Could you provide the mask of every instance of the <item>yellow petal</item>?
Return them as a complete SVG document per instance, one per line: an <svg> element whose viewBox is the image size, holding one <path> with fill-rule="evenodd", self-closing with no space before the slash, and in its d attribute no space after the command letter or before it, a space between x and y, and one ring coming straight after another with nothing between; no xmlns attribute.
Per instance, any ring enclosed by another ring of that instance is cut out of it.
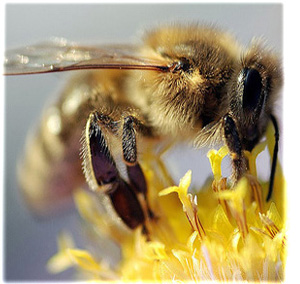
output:
<svg viewBox="0 0 300 284"><path fill-rule="evenodd" d="M190 275L192 276L193 274L191 262L190 254L184 251L180 250L172 250L173 255L178 259L182 266L183 270L186 273L184 274Z"/></svg>
<svg viewBox="0 0 300 284"><path fill-rule="evenodd" d="M239 212L242 212L244 209L243 205L243 201L246 195L247 191L249 191L248 181L247 178L243 177L238 183L234 190L228 190L220 192L217 193L217 195L220 199L224 199L229 201L232 206Z"/></svg>
<svg viewBox="0 0 300 284"><path fill-rule="evenodd" d="M219 180L222 176L221 163L223 159L228 153L229 152L227 146L222 146L218 151L214 150L210 150L207 155L207 156L209 159L211 166L212 170L215 180Z"/></svg>
<svg viewBox="0 0 300 284"><path fill-rule="evenodd" d="M189 247L190 252L193 252L194 250L194 244L198 234L197 231L194 231L190 236L188 239L187 244L188 249Z"/></svg>
<svg viewBox="0 0 300 284"><path fill-rule="evenodd" d="M66 270L74 265L73 261L71 259L69 256L66 251L61 251L51 257L47 263L47 269L49 272L54 274L59 273Z"/></svg>
<svg viewBox="0 0 300 284"><path fill-rule="evenodd" d="M267 212L266 216L271 220L273 221L276 226L280 229L284 226L283 225L282 218L281 218L274 202L272 202L268 211Z"/></svg>
<svg viewBox="0 0 300 284"><path fill-rule="evenodd" d="M151 260L163 260L168 258L167 254L165 250L165 246L163 243L159 242L148 242L147 245L147 252L145 256L147 258Z"/></svg>
<svg viewBox="0 0 300 284"><path fill-rule="evenodd" d="M179 192L179 188L177 186L174 186L166 188L159 192L159 196L164 196L174 192L178 193Z"/></svg>
<svg viewBox="0 0 300 284"><path fill-rule="evenodd" d="M213 221L212 228L213 230L219 232L224 235L229 237L233 230L233 227L229 221L226 213L221 205L218 205L213 217Z"/></svg>
<svg viewBox="0 0 300 284"><path fill-rule="evenodd" d="M190 169L184 176L184 177L180 179L179 188L181 188L181 192L186 195L188 191L188 189L191 183L192 173Z"/></svg>
<svg viewBox="0 0 300 284"><path fill-rule="evenodd" d="M81 269L90 271L99 272L101 269L101 267L97 261L95 261L93 257L88 252L84 250L74 249L67 249L66 252L74 263L80 267Z"/></svg>
<svg viewBox="0 0 300 284"><path fill-rule="evenodd" d="M190 169L184 176L184 177L180 179L180 181L179 186L173 186L165 189L159 192L159 196L163 196L169 194L173 192L177 192L180 200L184 208L184 210L188 210L186 209L192 206L188 197L188 189L190 185L191 181L191 176L192 174Z"/></svg>

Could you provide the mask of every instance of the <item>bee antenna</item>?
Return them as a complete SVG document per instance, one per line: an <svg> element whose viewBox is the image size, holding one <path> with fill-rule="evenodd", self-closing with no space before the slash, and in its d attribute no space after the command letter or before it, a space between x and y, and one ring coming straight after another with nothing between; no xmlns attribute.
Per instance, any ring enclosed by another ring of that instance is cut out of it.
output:
<svg viewBox="0 0 300 284"><path fill-rule="evenodd" d="M270 199L272 195L274 182L276 169L277 159L278 155L279 141L279 131L278 124L275 117L272 115L270 115L271 123L272 121L275 131L274 136L275 134L275 143L273 153L272 163L271 170L268 195L266 199L267 203Z"/></svg>

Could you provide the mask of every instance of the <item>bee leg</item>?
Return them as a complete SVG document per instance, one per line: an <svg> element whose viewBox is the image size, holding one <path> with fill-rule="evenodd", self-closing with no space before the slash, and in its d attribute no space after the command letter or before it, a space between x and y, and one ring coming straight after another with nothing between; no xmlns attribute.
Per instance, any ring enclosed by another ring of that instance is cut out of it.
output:
<svg viewBox="0 0 300 284"><path fill-rule="evenodd" d="M151 135L151 129L143 124L136 118L132 116L128 116L124 118L122 136L122 140L123 158L127 167L127 171L130 182L136 192L142 194L144 206L146 212L151 219L155 218L154 214L151 210L149 204L147 196L147 185L145 177L141 168L137 160L136 130L147 136Z"/></svg>
<svg viewBox="0 0 300 284"><path fill-rule="evenodd" d="M153 212L150 208L150 207L147 196L147 185L145 177L139 163L134 164L136 165L131 166L127 165L127 171L130 182L130 183L137 193L141 193L142 194L142 198L141 203L145 203L145 206L146 212L151 219L157 218Z"/></svg>
<svg viewBox="0 0 300 284"><path fill-rule="evenodd" d="M279 146L279 128L276 119L272 114L270 117L271 121L273 124L275 132L275 143L273 153L272 163L271 168L270 179L268 194L266 199L267 203L270 199L272 195L274 183L276 168L278 154Z"/></svg>
<svg viewBox="0 0 300 284"><path fill-rule="evenodd" d="M118 183L115 188L107 193L111 200L113 206L115 210L124 222L129 228L133 229L140 225L144 227L145 217L142 209L138 199L135 193L132 189L131 186L122 179L119 179Z"/></svg>
<svg viewBox="0 0 300 284"><path fill-rule="evenodd" d="M137 160L137 156L136 135L136 130L144 136L152 136L151 128L146 126L134 116L128 116L124 118L122 137L122 142L123 156L125 163L129 165L133 165L136 164Z"/></svg>
<svg viewBox="0 0 300 284"><path fill-rule="evenodd" d="M103 118L104 116L94 111L89 117L86 129L85 144L85 151L89 151L84 153L84 169L87 180L91 188L96 191L104 191L109 196L113 206L118 214L127 226L132 229L136 228L139 225L144 224L145 218L142 208L135 192L129 184L121 178L113 158L111 154L102 130L103 124Z"/></svg>
<svg viewBox="0 0 300 284"><path fill-rule="evenodd" d="M242 146L236 126L234 121L231 116L227 114L223 119L225 142L229 150L233 165L233 173L232 177L234 184L243 176L246 171L247 165L246 159L245 158L242 153Z"/></svg>

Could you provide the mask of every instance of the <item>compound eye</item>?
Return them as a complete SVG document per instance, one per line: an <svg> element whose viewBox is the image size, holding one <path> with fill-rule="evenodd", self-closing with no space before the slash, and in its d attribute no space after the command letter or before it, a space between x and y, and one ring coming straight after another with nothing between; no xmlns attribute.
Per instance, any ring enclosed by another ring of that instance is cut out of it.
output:
<svg viewBox="0 0 300 284"><path fill-rule="evenodd" d="M243 82L243 108L246 109L250 109L252 110L256 108L259 102L262 90L262 79L259 72L255 69L251 68L244 68L241 73Z"/></svg>

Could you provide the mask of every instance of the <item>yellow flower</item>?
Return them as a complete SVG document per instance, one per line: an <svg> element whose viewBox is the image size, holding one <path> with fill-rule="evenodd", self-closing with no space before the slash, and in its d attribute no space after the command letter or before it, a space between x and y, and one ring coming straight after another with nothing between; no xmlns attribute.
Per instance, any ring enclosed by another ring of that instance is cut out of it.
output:
<svg viewBox="0 0 300 284"><path fill-rule="evenodd" d="M95 252L76 248L66 232L59 237L59 252L48 261L49 272L56 273L73 266L82 274L81 279L88 279L96 281L110 280L127 281L199 281L207 280L231 281L282 281L284 277L284 268L286 256L285 217L285 185L280 166L277 168L273 198L266 204L265 199L267 182L258 181L256 174L256 158L266 146L272 147L273 132L269 128L267 141L261 143L250 153L246 153L249 163L249 172L233 187L229 185L221 170L221 162L229 152L225 146L218 150L211 150L208 154L214 179L210 185L200 190L194 195L188 192L193 174L189 170L180 181L179 186L170 186L171 179L161 161L159 165L160 170L158 174L152 170L153 159L148 158L143 166L149 188L148 196L151 208L159 218L147 221L148 237L143 234L142 227L130 232L117 218L111 218L111 211L108 212L99 207L99 202L92 193L80 189L75 192L74 199L82 218L96 234L94 239L101 238L114 243L121 249L122 255L121 260L113 266L109 265L108 256L95 254ZM156 178L159 173L163 180Z"/></svg>
<svg viewBox="0 0 300 284"><path fill-rule="evenodd" d="M191 225L194 231L198 232L200 239L203 239L205 233L197 215L197 199L195 198L193 199L192 195L188 193L188 189L190 185L191 181L191 175L192 175L191 171L188 171L185 175L180 181L179 187L175 186L171 187L165 189L159 193L159 197L160 196L166 195L172 192L177 192L181 203L182 203L183 208L183 212L186 214L187 218Z"/></svg>

